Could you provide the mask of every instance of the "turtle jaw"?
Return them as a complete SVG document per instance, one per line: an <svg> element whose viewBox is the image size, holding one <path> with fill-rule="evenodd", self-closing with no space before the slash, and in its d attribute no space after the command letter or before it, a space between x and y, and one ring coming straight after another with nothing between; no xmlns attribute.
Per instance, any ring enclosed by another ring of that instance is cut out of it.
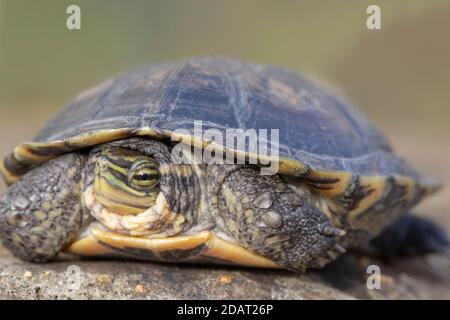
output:
<svg viewBox="0 0 450 320"><path fill-rule="evenodd" d="M125 215L111 211L100 203L96 198L95 189L93 186L89 186L83 193L84 206L89 210L90 214L110 230L117 233L134 236L159 237L171 236L179 233L182 231L185 220L184 215L174 213L170 208L164 194L160 192L154 205L142 212L137 214L131 214Z"/></svg>

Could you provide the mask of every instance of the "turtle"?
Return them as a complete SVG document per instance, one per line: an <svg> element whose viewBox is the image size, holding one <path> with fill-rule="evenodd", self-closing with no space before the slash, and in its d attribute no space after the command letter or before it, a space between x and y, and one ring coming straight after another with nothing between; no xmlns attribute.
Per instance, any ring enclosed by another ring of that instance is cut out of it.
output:
<svg viewBox="0 0 450 320"><path fill-rule="evenodd" d="M56 258L61 252L79 256L114 257L180 263L227 264L251 267L285 269L301 272L311 268L321 268L349 250L365 248L388 255L417 254L447 250L449 242L446 232L433 222L410 214L411 208L440 187L433 178L420 174L396 153L381 132L352 103L333 91L285 68L251 63L231 58L205 57L144 66L116 76L80 93L49 121L31 142L19 144L1 163L1 173L9 187L0 200L0 235L3 245L20 259L41 263ZM231 131L244 139L239 143L225 143L218 135L225 137ZM270 153L262 147L270 140Z"/></svg>

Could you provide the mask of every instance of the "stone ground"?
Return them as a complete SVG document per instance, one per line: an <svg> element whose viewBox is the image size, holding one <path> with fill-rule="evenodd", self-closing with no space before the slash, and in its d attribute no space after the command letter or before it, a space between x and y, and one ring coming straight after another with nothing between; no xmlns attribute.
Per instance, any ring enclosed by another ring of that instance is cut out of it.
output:
<svg viewBox="0 0 450 320"><path fill-rule="evenodd" d="M432 299L450 299L450 258L434 254L424 258L399 260L389 264L385 264L356 255L346 255L322 270L298 274L282 271L178 265L122 261L97 261L89 260L75 261L67 260L44 264L33 264L21 262L2 250L0 254L0 299L250 299ZM370 264L377 264L381 266L381 289L368 289L366 285L366 267Z"/></svg>

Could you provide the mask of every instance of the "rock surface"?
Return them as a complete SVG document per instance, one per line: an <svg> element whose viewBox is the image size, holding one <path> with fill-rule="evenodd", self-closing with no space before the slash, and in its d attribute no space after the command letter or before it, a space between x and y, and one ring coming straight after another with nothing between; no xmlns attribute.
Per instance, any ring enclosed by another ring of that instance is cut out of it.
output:
<svg viewBox="0 0 450 320"><path fill-rule="evenodd" d="M65 260L44 264L25 263L14 258L6 250L0 249L0 299L352 299L356 298L371 299L432 299L450 299L450 258L434 254L424 258L401 260L386 265L368 258L350 254L343 257L322 270L299 275L285 271L259 270L252 269L178 265L123 261ZM366 285L367 275L366 271L369 264L378 264L381 269L381 289L368 289Z"/></svg>

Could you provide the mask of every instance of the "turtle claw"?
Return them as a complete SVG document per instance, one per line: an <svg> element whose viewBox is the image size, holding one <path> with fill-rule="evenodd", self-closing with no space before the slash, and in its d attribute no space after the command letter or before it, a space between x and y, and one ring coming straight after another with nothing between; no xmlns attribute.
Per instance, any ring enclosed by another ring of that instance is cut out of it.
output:
<svg viewBox="0 0 450 320"><path fill-rule="evenodd" d="M337 242L333 248L334 251L336 252L340 255L345 253L346 251L346 249L338 243Z"/></svg>
<svg viewBox="0 0 450 320"><path fill-rule="evenodd" d="M345 230L340 229L327 224L325 225L323 225L321 229L321 234L325 236L332 237L341 237L345 235L346 234Z"/></svg>
<svg viewBox="0 0 450 320"><path fill-rule="evenodd" d="M346 252L345 248L338 243L335 243L335 244L325 251L324 251L322 255L320 255L313 259L313 262L308 267L319 269L323 268L324 266L333 261Z"/></svg>
<svg viewBox="0 0 450 320"><path fill-rule="evenodd" d="M344 248L340 245L337 242L331 249L327 250L326 254L328 258L332 261L336 259L341 255L346 252L345 248Z"/></svg>
<svg viewBox="0 0 450 320"><path fill-rule="evenodd" d="M323 247L317 251L315 257L313 257L310 263L306 268L313 267L311 268L321 269L327 264L335 260L340 256L346 252L346 250L338 241L338 239L347 233L343 230L337 228L328 223L322 225L319 229L322 239Z"/></svg>

